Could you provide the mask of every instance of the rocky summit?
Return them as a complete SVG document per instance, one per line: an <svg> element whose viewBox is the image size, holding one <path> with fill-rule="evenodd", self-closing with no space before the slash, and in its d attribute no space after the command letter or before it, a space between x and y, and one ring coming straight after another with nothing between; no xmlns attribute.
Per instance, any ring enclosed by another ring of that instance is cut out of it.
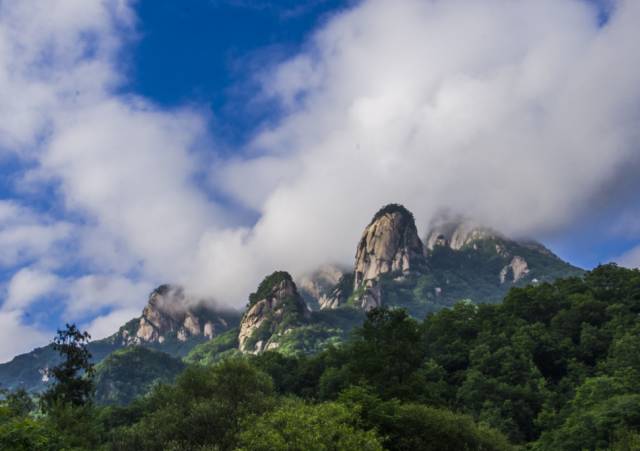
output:
<svg viewBox="0 0 640 451"><path fill-rule="evenodd" d="M512 239L497 231L461 217L439 217L432 223L421 241L411 212L401 205L391 204L380 209L365 228L357 245L353 270L348 270L332 265L323 266L309 275L301 277L297 286L288 272L277 271L265 278L251 295L244 313L214 310L210 301L192 298L178 285L161 285L151 293L141 316L131 320L110 337L90 343L89 348L97 363L115 350L137 346L159 350L194 363L216 361L222 353L259 353L269 349L292 354L317 352L345 339L362 320L364 312L380 306L403 308L416 319L461 301L480 303L499 302L511 288L552 281L558 278L584 275L583 271L563 261L542 245L533 241ZM38 392L44 387L43 370L59 361L50 344L0 365L0 383L9 388L22 387Z"/></svg>
<svg viewBox="0 0 640 451"><path fill-rule="evenodd" d="M279 337L289 332L292 327L299 325L308 319L310 313L293 280L289 273L282 271L278 271L263 279L256 292L251 294L249 298L249 305L241 320L238 337L239 349L242 352L258 353L264 350L277 349Z"/></svg>
<svg viewBox="0 0 640 451"><path fill-rule="evenodd" d="M406 208L397 204L390 204L378 211L368 226L364 230L356 251L354 289L375 280L382 274L392 272L407 273L423 262L423 245L419 238L413 216Z"/></svg>
<svg viewBox="0 0 640 451"><path fill-rule="evenodd" d="M92 341L88 347L96 364L116 350L140 346L161 351L175 357L182 358L195 346L204 343L237 326L240 316L237 312L224 310L214 310L206 300L190 298L180 286L165 284L152 291L140 317L134 318L119 328L117 332L104 339ZM45 371L59 362L58 353L53 350L52 345L33 350L29 353L17 356L11 361L0 365L0 383L8 388L21 387L34 392L42 390L46 385Z"/></svg>
<svg viewBox="0 0 640 451"><path fill-rule="evenodd" d="M418 234L413 216L405 207L397 204L389 204L378 211L364 231L357 247L354 270L354 292L362 291L357 300L363 309L368 310L380 306L382 302L380 288L376 282L381 275L389 273L406 274L424 266L423 246Z"/></svg>
<svg viewBox="0 0 640 451"><path fill-rule="evenodd" d="M193 337L200 337L206 339L212 339L219 330L225 330L230 326L226 320L200 303L195 302L187 297L180 286L162 285L156 289L150 294L148 302L132 333L126 329L122 331L123 344L127 345L147 343L163 343L166 339L174 338L178 341L184 342Z"/></svg>
<svg viewBox="0 0 640 451"><path fill-rule="evenodd" d="M420 240L412 214L403 205L391 204L379 210L365 229L358 244L353 273L345 273L330 290L325 289L314 301L322 309L335 309L346 305L355 306L366 311L382 305L406 307L413 316L420 317L461 300L470 300L474 302L498 302L511 287L532 283L549 282L559 277L580 276L583 272L563 261L541 244L530 240L515 240L493 229L461 216L438 216L431 224L425 236L424 243Z"/></svg>
<svg viewBox="0 0 640 451"><path fill-rule="evenodd" d="M345 274L346 270L336 265L324 265L311 273L301 276L296 282L298 290L305 301L312 309L319 309L326 308L333 300L333 291L338 283Z"/></svg>
<svg viewBox="0 0 640 451"><path fill-rule="evenodd" d="M459 216L439 215L432 221L428 232L425 238L425 251L428 252L433 250L437 246L444 246L454 250L459 250L480 240L503 238L502 234L468 219Z"/></svg>
<svg viewBox="0 0 640 451"><path fill-rule="evenodd" d="M436 217L425 238L425 254L430 265L440 271L456 260L457 267L467 273L473 270L472 264L479 265L475 270L476 274L483 273L487 283L492 282L497 285L509 287L513 284L550 282L559 277L582 274L581 270L564 262L543 245L531 240L516 240L508 237L502 233L463 217Z"/></svg>

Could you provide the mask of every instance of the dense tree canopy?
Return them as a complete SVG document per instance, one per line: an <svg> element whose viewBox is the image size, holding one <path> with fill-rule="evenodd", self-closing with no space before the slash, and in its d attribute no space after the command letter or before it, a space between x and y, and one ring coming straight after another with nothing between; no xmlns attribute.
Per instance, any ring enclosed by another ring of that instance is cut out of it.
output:
<svg viewBox="0 0 640 451"><path fill-rule="evenodd" d="M93 395L93 382L94 368L91 362L91 355L87 348L91 336L86 332L82 332L74 325L67 324L65 329L59 330L53 342L53 349L61 355L63 360L60 364L47 370L47 376L53 379L53 383L41 399L45 405L50 407L56 404L72 404L79 407L90 401Z"/></svg>
<svg viewBox="0 0 640 451"><path fill-rule="evenodd" d="M640 450L640 272L606 264L582 277L512 289L500 305L475 305L463 302L417 321L400 309L380 309L369 312L363 325L345 342L314 355L291 356L269 351L253 357L231 354L210 360L210 366L190 365L171 383L154 383L149 393L124 406L103 406L73 401L88 398L60 394L54 410L39 411L28 393L2 391L0 403L0 449L214 450L274 450L278 449L341 450L504 450L520 448L535 450ZM67 372L73 377L86 377L89 371ZM68 349L73 358L79 344ZM133 351L131 356L147 355Z"/></svg>

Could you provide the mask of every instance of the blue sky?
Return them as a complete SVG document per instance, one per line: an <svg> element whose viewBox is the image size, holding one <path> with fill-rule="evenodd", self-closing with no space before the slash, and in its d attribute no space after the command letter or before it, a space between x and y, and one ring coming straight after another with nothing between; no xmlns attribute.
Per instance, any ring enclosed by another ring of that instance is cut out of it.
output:
<svg viewBox="0 0 640 451"><path fill-rule="evenodd" d="M613 260L632 267L640 264L639 181L640 64L634 46L640 9L634 2L465 0L424 2L336 1L155 0L90 2L82 0L57 0L49 12L34 0L0 5L0 93L4 99L0 109L0 326L0 361L49 340L52 331L65 321L76 321L98 337L107 335L141 309L151 288L166 281L181 283L198 295L213 296L220 304L239 307L264 274L278 267L300 275L326 263L350 264L361 229L379 205L400 201L415 213L421 234L441 208L460 212L514 236L534 236L571 263L587 268ZM6 338L18 334L26 338L19 343Z"/></svg>
<svg viewBox="0 0 640 451"><path fill-rule="evenodd" d="M344 9L354 5L355 1L341 0L320 0L308 2L272 1L259 2L195 0L185 4L168 0L144 0L137 3L136 12L140 22L140 40L126 50L124 58L130 77L126 90L142 95L161 105L172 106L195 102L210 109L212 117L209 125L230 149L249 140L263 121L274 120L274 103L265 103L256 108L246 108L243 103L253 95L256 88L245 74L266 61L283 60L299 51L314 30ZM637 239L620 236L606 236L607 220L598 220L594 226L589 222L579 228L542 237L562 257L581 267L590 268L600 263L610 261L638 243ZM596 0L588 0L599 12L600 20L605 24L607 15L607 3Z"/></svg>

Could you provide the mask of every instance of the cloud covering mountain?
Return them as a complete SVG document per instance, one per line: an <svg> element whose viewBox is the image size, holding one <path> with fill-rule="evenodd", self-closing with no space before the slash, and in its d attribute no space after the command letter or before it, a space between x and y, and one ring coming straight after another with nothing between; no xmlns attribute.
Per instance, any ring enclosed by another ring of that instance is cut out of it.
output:
<svg viewBox="0 0 640 451"><path fill-rule="evenodd" d="M139 39L134 7L127 1L52 0L46 4L30 0L0 3L0 156L12 168L6 175L11 190L0 203L0 264L4 277L0 324L0 344L19 334L30 337L23 344L0 348L0 361L43 340L48 312L89 325L101 336L143 305L150 289L162 281L176 282L227 305L241 306L262 277L279 267L300 274L327 262L352 263L355 242L373 210L388 202L402 202L415 213L421 234L435 213L445 207L515 235L534 235L570 229L605 207L615 214L636 216L637 171L640 167L640 55L635 47L640 40L640 3L630 0L613 2L605 20L593 3L574 0L503 0L365 1L337 13L317 29L300 52L246 77L257 80L261 88L256 97L280 112L261 125L251 141L234 152L221 152L208 124L210 116L199 104L170 109L124 91L128 73L121 52ZM640 251L629 249L621 262L640 265Z"/></svg>

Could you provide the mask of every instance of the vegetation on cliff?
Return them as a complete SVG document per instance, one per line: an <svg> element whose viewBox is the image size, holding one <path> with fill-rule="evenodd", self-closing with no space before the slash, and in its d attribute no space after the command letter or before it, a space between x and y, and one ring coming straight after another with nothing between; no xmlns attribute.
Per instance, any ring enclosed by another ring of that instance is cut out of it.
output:
<svg viewBox="0 0 640 451"><path fill-rule="evenodd" d="M582 277L512 289L501 304L479 305L464 302L427 316L422 322L412 318L402 309L373 309L351 337L336 347L330 343L318 354L264 352L255 356L233 355L211 360L211 365L191 365L172 383L153 384L150 392L125 406L101 407L90 401L77 405L64 399L41 411L25 392L4 392L0 407L0 449L111 449L115 450L192 449L272 449L507 450L523 446L530 450L636 449L640 443L640 322L640 272L605 264ZM221 354L229 350L220 342Z"/></svg>
<svg viewBox="0 0 640 451"><path fill-rule="evenodd" d="M172 382L176 376L185 368L185 364L180 360L165 353L138 346L134 346L115 351L96 366L95 384L96 388L95 395L96 402L106 405L111 404L124 405L132 402L135 398L146 394L155 384Z"/></svg>

